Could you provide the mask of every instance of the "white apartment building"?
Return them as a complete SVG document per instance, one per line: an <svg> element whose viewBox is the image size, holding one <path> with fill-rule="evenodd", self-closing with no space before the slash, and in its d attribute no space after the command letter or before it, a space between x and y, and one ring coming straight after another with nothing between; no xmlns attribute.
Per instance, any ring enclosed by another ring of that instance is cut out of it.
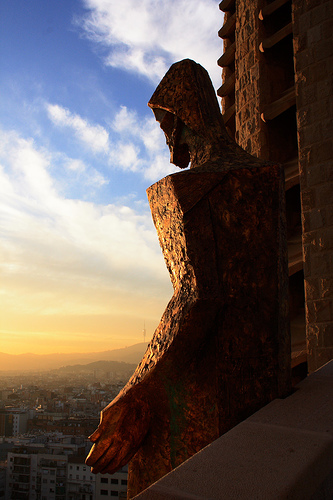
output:
<svg viewBox="0 0 333 500"><path fill-rule="evenodd" d="M28 412L24 411L25 412L19 411L13 411L15 412L11 412L13 417L13 436L17 436L26 433L27 429L28 416L29 416Z"/></svg>
<svg viewBox="0 0 333 500"><path fill-rule="evenodd" d="M105 474L92 474L89 467L84 463L84 457L80 456L69 456L67 468L67 500L97 500L109 498L122 500L127 498L127 480L128 470L127 466L123 468L113 475Z"/></svg>
<svg viewBox="0 0 333 500"><path fill-rule="evenodd" d="M23 499L36 500L103 500L108 497L121 500L127 498L127 466L112 475L92 474L89 466L85 465L85 453L80 444L71 444L62 442L62 450L57 446L61 443L33 443L27 446L22 445L7 454L7 460L6 489L5 500L19 500Z"/></svg>
<svg viewBox="0 0 333 500"><path fill-rule="evenodd" d="M84 456L68 456L67 477L67 500L95 500L95 487L96 475L92 474L89 466L85 465Z"/></svg>
<svg viewBox="0 0 333 500"><path fill-rule="evenodd" d="M42 453L43 449L32 450L28 453L21 449L22 453L18 452L9 452L7 458L7 467L6 500L18 500L27 498L30 500L66 500L66 476L67 456Z"/></svg>
<svg viewBox="0 0 333 500"><path fill-rule="evenodd" d="M127 485L128 467L126 466L120 470L112 475L106 474L107 475L99 474L96 475L96 479L95 500L104 500L108 498L111 498L115 500L119 499L119 500L127 498Z"/></svg>

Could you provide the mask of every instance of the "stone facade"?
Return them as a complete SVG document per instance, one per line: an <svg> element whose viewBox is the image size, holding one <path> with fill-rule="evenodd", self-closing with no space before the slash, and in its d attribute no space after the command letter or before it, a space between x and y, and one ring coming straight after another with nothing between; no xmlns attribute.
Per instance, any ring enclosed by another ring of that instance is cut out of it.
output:
<svg viewBox="0 0 333 500"><path fill-rule="evenodd" d="M333 306L332 302L333 264L333 198L332 93L333 85L332 2L328 0L222 0L219 8L225 13L223 26L218 34L224 41L224 52L217 63L223 68L222 85L217 94L222 98L222 111L228 131L245 150L263 159L278 161L284 165L287 213L290 290L290 318L292 342L292 365L296 371L303 365L303 370L314 371L333 357Z"/></svg>
<svg viewBox="0 0 333 500"><path fill-rule="evenodd" d="M333 132L332 118L333 112L333 29L333 6L331 1L309 1L293 0L293 18L297 119L302 212L307 334L309 367L312 370L325 363L333 357L333 305L332 301L333 289L333 146L332 142Z"/></svg>

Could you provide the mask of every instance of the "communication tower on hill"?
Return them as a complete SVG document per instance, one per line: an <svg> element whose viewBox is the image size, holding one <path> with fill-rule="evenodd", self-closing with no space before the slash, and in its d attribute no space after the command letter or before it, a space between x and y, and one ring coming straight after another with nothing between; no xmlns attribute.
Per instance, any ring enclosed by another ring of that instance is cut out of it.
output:
<svg viewBox="0 0 333 500"><path fill-rule="evenodd" d="M143 332L144 344L146 341L146 332L145 321L144 324Z"/></svg>

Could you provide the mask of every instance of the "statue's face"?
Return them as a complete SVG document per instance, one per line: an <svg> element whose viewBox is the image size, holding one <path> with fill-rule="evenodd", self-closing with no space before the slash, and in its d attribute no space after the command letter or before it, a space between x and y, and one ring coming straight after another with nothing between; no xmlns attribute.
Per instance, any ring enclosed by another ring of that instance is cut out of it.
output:
<svg viewBox="0 0 333 500"><path fill-rule="evenodd" d="M157 120L160 124L160 126L164 133L166 138L166 142L170 151L170 162L183 169L189 165L190 159L190 155L187 143L186 142L186 126L178 117L167 111L155 108L153 111Z"/></svg>

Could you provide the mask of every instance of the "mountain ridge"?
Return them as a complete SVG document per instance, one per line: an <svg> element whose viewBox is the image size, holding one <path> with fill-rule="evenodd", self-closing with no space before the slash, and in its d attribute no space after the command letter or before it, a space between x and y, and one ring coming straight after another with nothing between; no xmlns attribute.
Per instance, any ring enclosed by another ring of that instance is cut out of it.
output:
<svg viewBox="0 0 333 500"><path fill-rule="evenodd" d="M127 363L123 361L112 361L103 360L99 361L96 361L86 364L67 365L63 367L55 369L50 370L50 373L64 374L73 373L90 373L94 371L111 372L115 371L120 373L132 371L133 373L137 365L138 364L133 364Z"/></svg>
<svg viewBox="0 0 333 500"><path fill-rule="evenodd" d="M28 353L22 354L9 354L0 352L0 372L17 371L23 372L32 371L45 371L55 369L74 364L88 364L97 361L112 361L123 362L131 364L138 364L142 357L148 344L146 343L139 343L128 347L98 352L84 353L63 353L39 354Z"/></svg>

